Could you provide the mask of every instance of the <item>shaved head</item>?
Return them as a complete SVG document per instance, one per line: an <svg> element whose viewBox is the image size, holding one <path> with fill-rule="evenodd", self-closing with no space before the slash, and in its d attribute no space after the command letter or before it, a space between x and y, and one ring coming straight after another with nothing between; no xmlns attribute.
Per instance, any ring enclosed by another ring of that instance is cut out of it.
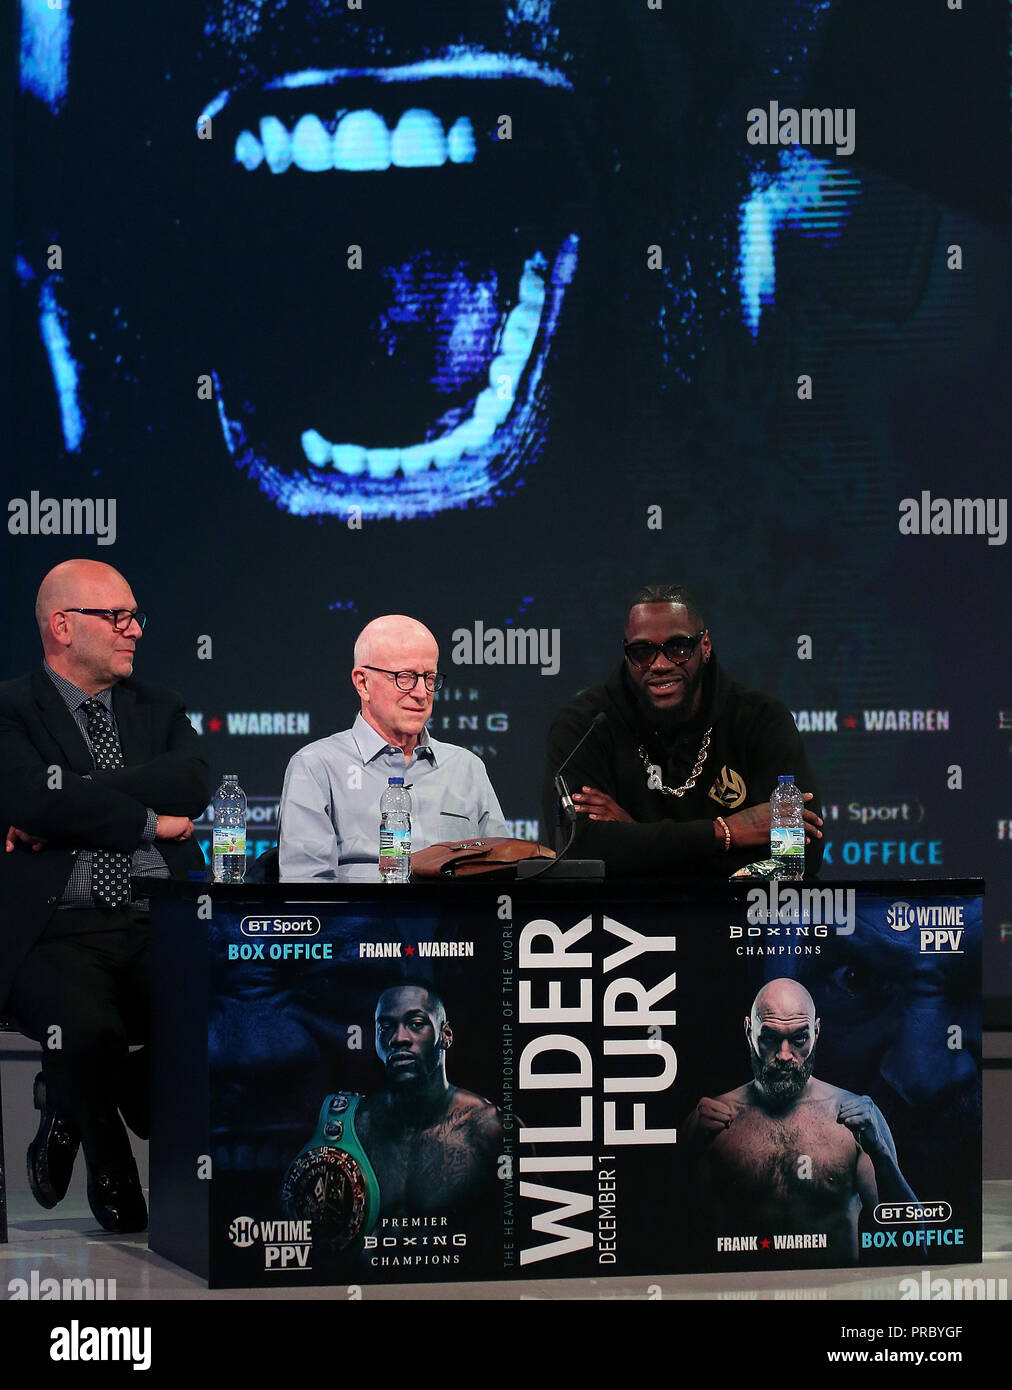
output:
<svg viewBox="0 0 1012 1390"><path fill-rule="evenodd" d="M377 1019L384 1014L415 1004L431 1016L437 1028L441 1028L447 1021L446 1009L442 999L430 985L413 982L406 982L387 988L377 1002L375 1013Z"/></svg>
<svg viewBox="0 0 1012 1390"><path fill-rule="evenodd" d="M789 978L778 978L765 985L757 994L745 1026L755 1086L768 1108L787 1109L804 1093L812 1075L815 1051L820 1026L813 999L804 986Z"/></svg>
<svg viewBox="0 0 1012 1390"><path fill-rule="evenodd" d="M438 658L438 647L431 631L421 622L403 615L386 615L372 620L360 633L354 646L354 663L356 667L371 665L391 669L400 669L398 652L424 644L430 644L434 650L433 669Z"/></svg>
<svg viewBox="0 0 1012 1390"><path fill-rule="evenodd" d="M361 715L389 744L401 747L406 759L410 759L432 711L433 692L427 691L423 680L418 679L412 689L403 692L395 683L395 673L409 671L420 677L437 670L439 648L431 631L420 622L404 615L386 615L373 620L360 633L355 645L352 681L361 700Z"/></svg>
<svg viewBox="0 0 1012 1390"><path fill-rule="evenodd" d="M110 565L92 559L70 559L56 566L44 577L38 592L35 608L35 617L44 641L50 617L54 612L73 607L93 607L106 606L103 596L110 588L118 590L130 588L121 574Z"/></svg>
<svg viewBox="0 0 1012 1390"><path fill-rule="evenodd" d="M785 977L768 982L756 996L751 1009L751 1020L754 1032L758 1032L764 1022L775 1022L782 1027L797 1027L807 1023L813 1027L816 1016L815 1002L805 987L794 980Z"/></svg>
<svg viewBox="0 0 1012 1390"><path fill-rule="evenodd" d="M89 559L72 559L55 566L44 578L37 594L35 612L47 664L56 672L92 696L132 674L135 646L143 631L136 621L130 621L124 631L115 631L108 610L137 611L136 602L127 579L109 564ZM100 610L96 613L79 612L75 609Z"/></svg>
<svg viewBox="0 0 1012 1390"><path fill-rule="evenodd" d="M426 985L402 984L386 989L378 1000L375 1015L377 1056L385 1069L387 1085L399 1090L426 1088L446 1089L445 1055L452 1042L452 1031L447 1020L445 1008L439 996Z"/></svg>

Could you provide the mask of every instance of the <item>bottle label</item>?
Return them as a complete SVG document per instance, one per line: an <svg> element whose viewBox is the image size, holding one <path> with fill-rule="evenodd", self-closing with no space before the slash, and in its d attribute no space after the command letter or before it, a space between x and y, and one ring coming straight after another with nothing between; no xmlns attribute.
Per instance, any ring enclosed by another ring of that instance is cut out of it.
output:
<svg viewBox="0 0 1012 1390"><path fill-rule="evenodd" d="M770 835L771 849L771 855L776 858L804 858L804 829L799 827L771 827Z"/></svg>
<svg viewBox="0 0 1012 1390"><path fill-rule="evenodd" d="M384 859L388 858L409 857L411 853L411 845L410 832L402 830L381 830L380 837L380 857Z"/></svg>
<svg viewBox="0 0 1012 1390"><path fill-rule="evenodd" d="M246 832L245 827L236 827L228 828L215 826L213 830L213 854L218 855L246 855Z"/></svg>

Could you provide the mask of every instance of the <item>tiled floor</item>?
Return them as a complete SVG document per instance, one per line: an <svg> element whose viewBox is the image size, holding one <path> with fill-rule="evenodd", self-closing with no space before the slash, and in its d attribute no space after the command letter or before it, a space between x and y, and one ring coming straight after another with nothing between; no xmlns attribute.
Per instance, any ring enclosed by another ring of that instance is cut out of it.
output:
<svg viewBox="0 0 1012 1390"><path fill-rule="evenodd" d="M146 1236L116 1237L102 1232L92 1217L82 1193L71 1192L58 1209L49 1213L39 1208L28 1193L17 1191L10 1194L10 1244L0 1247L0 1296L6 1295L12 1279L56 1279L116 1280L116 1299L185 1300L301 1301L345 1296L333 1289L232 1291L209 1291L202 1280L148 1250ZM501 1300L646 1299L660 1295L665 1299L735 1301L891 1301L901 1298L900 1279L921 1276L922 1266L875 1271L835 1270L789 1274L692 1275L574 1280L530 1280L505 1283L368 1286L369 1300ZM994 1279L1012 1288L1012 1181L984 1183L984 1262L980 1265L932 1266L931 1275L957 1279Z"/></svg>

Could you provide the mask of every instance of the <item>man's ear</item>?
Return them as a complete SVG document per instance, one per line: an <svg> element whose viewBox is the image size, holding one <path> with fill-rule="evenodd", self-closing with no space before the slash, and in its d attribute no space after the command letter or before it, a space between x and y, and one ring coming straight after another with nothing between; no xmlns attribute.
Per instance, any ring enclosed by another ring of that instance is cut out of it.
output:
<svg viewBox="0 0 1012 1390"><path fill-rule="evenodd" d="M819 1036L821 1020L817 1017L816 1017L814 1025L814 1040L817 1041Z"/></svg>
<svg viewBox="0 0 1012 1390"><path fill-rule="evenodd" d="M441 1031L441 1042L444 1050L448 1050L452 1046L453 1038L452 1029L447 1021L442 1026Z"/></svg>
<svg viewBox="0 0 1012 1390"><path fill-rule="evenodd" d="M354 687L360 698L364 697L367 689L368 675L366 671L360 667L354 667L351 673L351 680Z"/></svg>
<svg viewBox="0 0 1012 1390"><path fill-rule="evenodd" d="M751 1020L750 1016L746 1016L744 1020L744 1028L746 1037L750 1047L754 1046L753 1045L751 1024Z"/></svg>
<svg viewBox="0 0 1012 1390"><path fill-rule="evenodd" d="M709 661L711 655L712 647L709 635L708 630L704 630L704 634L700 644L704 663Z"/></svg>
<svg viewBox="0 0 1012 1390"><path fill-rule="evenodd" d="M55 610L49 617L49 631L54 640L62 646L66 647L71 644L71 636L67 614Z"/></svg>

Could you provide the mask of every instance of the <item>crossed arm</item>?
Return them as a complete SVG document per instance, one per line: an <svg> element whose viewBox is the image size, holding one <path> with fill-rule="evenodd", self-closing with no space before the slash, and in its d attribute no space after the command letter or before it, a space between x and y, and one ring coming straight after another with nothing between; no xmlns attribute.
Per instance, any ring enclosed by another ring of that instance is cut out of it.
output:
<svg viewBox="0 0 1012 1390"><path fill-rule="evenodd" d="M51 846L134 851L145 839L149 806L157 811L156 839L187 839L192 832L192 818L201 814L210 793L208 769L195 734L181 704L168 714L164 752L145 762L112 771L95 769L89 776L71 772L58 761L48 761L17 712L0 712L0 826L7 827L6 848L9 853L19 842L35 848Z"/></svg>

